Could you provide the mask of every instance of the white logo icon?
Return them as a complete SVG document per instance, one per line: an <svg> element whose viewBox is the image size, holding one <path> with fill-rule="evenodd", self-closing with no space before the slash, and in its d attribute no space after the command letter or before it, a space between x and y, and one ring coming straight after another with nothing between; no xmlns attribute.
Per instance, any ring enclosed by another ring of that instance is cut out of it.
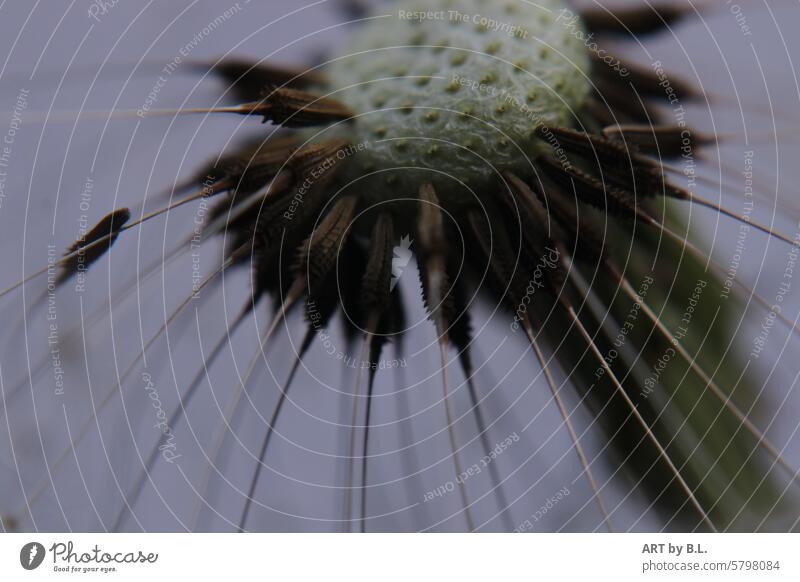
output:
<svg viewBox="0 0 800 582"><path fill-rule="evenodd" d="M390 283L390 292L393 291L409 262L412 256L410 248L413 242L407 234L400 239L400 244L395 246L393 250L392 267L392 275Z"/></svg>

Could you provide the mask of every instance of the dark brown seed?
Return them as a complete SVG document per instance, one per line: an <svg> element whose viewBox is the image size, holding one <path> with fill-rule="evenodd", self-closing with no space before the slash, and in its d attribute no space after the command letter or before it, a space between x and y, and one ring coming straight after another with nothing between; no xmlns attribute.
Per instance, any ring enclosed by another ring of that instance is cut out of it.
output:
<svg viewBox="0 0 800 582"><path fill-rule="evenodd" d="M320 166L311 165L306 172L295 179L288 191L275 192L278 196L256 201L254 205L247 204L247 211L240 216L236 231L236 239L246 241L252 246L256 286L261 291L274 290L281 280L278 274L283 270L297 265L297 253L290 250L299 247L309 235L314 222L326 206L330 198L329 186L345 159L335 154L337 150L323 148L320 153L328 153L331 157L323 158ZM288 274L283 280L291 279Z"/></svg>
<svg viewBox="0 0 800 582"><path fill-rule="evenodd" d="M563 190L574 193L579 200L602 211L606 211L620 218L635 218L636 199L635 194L607 184L572 165L565 165L554 159L544 157L539 160L538 166L545 174Z"/></svg>
<svg viewBox="0 0 800 582"><path fill-rule="evenodd" d="M228 58L218 63L194 63L194 68L203 72L210 71L230 84L232 90L240 101L254 101L263 96L265 92L276 86L302 89L323 84L325 79L317 72L295 67L267 64L239 58Z"/></svg>
<svg viewBox="0 0 800 582"><path fill-rule="evenodd" d="M333 122L351 119L354 114L348 107L333 99L324 97L298 90L286 88L280 88L271 92L261 100L241 105L239 108L243 114L255 114L264 116L264 122L271 121L276 124L286 127L303 127L328 124Z"/></svg>
<svg viewBox="0 0 800 582"><path fill-rule="evenodd" d="M602 126L606 126L613 125L621 120L615 117L615 112L607 105L601 102L596 95L587 99L583 107L583 114L580 118L587 118Z"/></svg>
<svg viewBox="0 0 800 582"><path fill-rule="evenodd" d="M290 167L300 175L312 170L318 170L322 172L326 166L334 165L338 165L338 162L346 158L345 152L349 146L348 142L344 140L333 140L320 143L313 143L305 146L299 150L294 154L289 162Z"/></svg>
<svg viewBox="0 0 800 582"><path fill-rule="evenodd" d="M684 155L690 156L695 155L697 148L712 144L716 141L713 136L709 136L686 127L661 125L613 125L603 129L603 134L610 139L630 144L645 153L665 158L679 158Z"/></svg>
<svg viewBox="0 0 800 582"><path fill-rule="evenodd" d="M291 209L296 206L304 216L307 208L317 209L316 201L338 169L339 163L347 158L339 153L349 145L344 140L334 140L327 142L310 144L290 154L290 158L281 163L277 162L287 151L280 152L271 160L272 152L266 152L263 161L254 161L244 174L231 176L230 181L235 185L235 192L231 197L214 207L210 217L212 221L232 211L226 226L229 229L234 228L246 237L252 239L257 220L260 225L259 230L271 236L282 229L286 221L280 219L281 215L288 212L293 218L296 211ZM274 179L273 185L263 198L253 200L247 197L267 186ZM301 188L306 192L302 195L295 196ZM241 205L247 199L247 206Z"/></svg>
<svg viewBox="0 0 800 582"><path fill-rule="evenodd" d="M599 6L590 7L579 12L584 24L592 32L642 35L654 33L666 28L691 14L694 10L694 6L690 5L674 5L617 7L612 9Z"/></svg>
<svg viewBox="0 0 800 582"><path fill-rule="evenodd" d="M553 259L559 247L557 241L565 240L565 233L559 224L550 218L546 208L525 182L515 174L508 174L509 192L503 198L506 211L520 213L522 220L522 251L519 263L526 273L533 273L545 258L548 269L541 270L543 280L553 289L560 288L567 275L561 263ZM514 219L508 216L506 223Z"/></svg>
<svg viewBox="0 0 800 582"><path fill-rule="evenodd" d="M662 169L656 162L638 153L635 146L598 135L594 135L566 128L538 128L539 137L547 142L581 158L583 169L603 180L609 181L626 191L636 193L644 197L655 196L666 191L670 193L673 189L665 180Z"/></svg>
<svg viewBox="0 0 800 582"><path fill-rule="evenodd" d="M419 195L420 200L417 229L419 267L422 286L423 300L432 320L441 334L445 334L448 322L452 321L453 307L445 261L447 253L447 244L444 232L442 213L434 187L429 182L420 186Z"/></svg>
<svg viewBox="0 0 800 582"><path fill-rule="evenodd" d="M354 196L345 196L336 202L331 210L314 230L300 249L297 268L298 276L306 276L308 288L312 290L324 284L326 277L336 265L337 258L342 249L344 242L352 224L352 220L357 200Z"/></svg>
<svg viewBox="0 0 800 582"><path fill-rule="evenodd" d="M594 73L610 84L622 83L626 85L631 84L637 93L643 97L663 100L674 99L681 101L700 100L704 95L698 91L687 81L672 75L663 80L656 71L628 61L614 57L612 66L595 54L592 55L592 69ZM627 72L622 76L618 69L623 68ZM668 92L667 87L674 92L674 97Z"/></svg>
<svg viewBox="0 0 800 582"><path fill-rule="evenodd" d="M452 295L455 315L449 326L448 337L457 350L461 364L468 378L472 376L473 368L471 353L471 349L473 338L473 330L471 318L469 311L467 287L463 277L456 280L456 273L449 272L452 282Z"/></svg>
<svg viewBox="0 0 800 582"><path fill-rule="evenodd" d="M483 211L471 210L467 216L472 242L476 245L478 253L485 259L487 268L485 274L489 292L494 294L496 300L512 310L516 310L521 303L525 293L525 284L520 276L517 257L504 229L499 221L492 221ZM487 204L486 211L491 212Z"/></svg>
<svg viewBox="0 0 800 582"><path fill-rule="evenodd" d="M599 261L603 259L607 250L607 238L600 235L595 227L586 220L585 213L578 213L575 205L570 204L567 200L573 200L572 196L559 191L554 192L550 195L545 195L538 186L530 187L530 193L546 207L557 223L554 238L562 243L574 257L595 266Z"/></svg>
<svg viewBox="0 0 800 582"><path fill-rule="evenodd" d="M122 227L130 220L131 214L129 208L121 208L110 213L104 217L88 232L69 247L64 255L71 257L62 263L61 270L55 284L60 285L79 271L83 271L100 258L109 250L116 240Z"/></svg>
<svg viewBox="0 0 800 582"><path fill-rule="evenodd" d="M255 219L273 200L277 200L296 184L292 171L284 170L265 182L270 186L265 188L262 196L252 198L259 188L251 191L243 188L232 189L229 196L212 206L203 229L206 234L219 234L225 232L239 233L253 224ZM236 246L245 242L241 240ZM226 218L222 221L222 217Z"/></svg>
<svg viewBox="0 0 800 582"><path fill-rule="evenodd" d="M635 163L654 165L652 161L637 155L636 151L627 147L622 143L608 139L601 135L593 135L588 133L567 128L546 128L540 125L536 131L540 138L548 143L552 143L548 134L555 135L556 143L565 150L591 160L595 160L624 167L629 167Z"/></svg>
<svg viewBox="0 0 800 582"><path fill-rule="evenodd" d="M200 166L189 179L177 184L172 188L157 196L158 200L176 196L189 190L209 185L225 179L237 173L237 168L244 168L257 156L280 150L288 151L287 157L300 145L296 136L281 135L270 139L259 137L247 140L234 147L234 151L227 154L216 156Z"/></svg>
<svg viewBox="0 0 800 582"><path fill-rule="evenodd" d="M299 145L298 139L294 136L284 136L268 142L259 139L245 144L232 153L208 163L196 176L195 180L203 181L207 179L220 180L226 178L237 178L254 166L266 166L273 169L273 175L283 163L289 160Z"/></svg>
<svg viewBox="0 0 800 582"><path fill-rule="evenodd" d="M419 195L420 200L419 211L418 235L421 248L426 254L444 256L446 241L444 236L443 221L438 199L434 187L429 182L420 186Z"/></svg>
<svg viewBox="0 0 800 582"><path fill-rule="evenodd" d="M269 182L290 160L293 152L290 148L283 151L276 151L263 154L253 158L237 160L225 168L221 169L218 175L225 183L230 183L238 195L246 195L251 194L265 187Z"/></svg>
<svg viewBox="0 0 800 582"><path fill-rule="evenodd" d="M392 217L387 213L381 213L371 233L368 261L362 281L361 299L364 313L381 315L390 305L390 300L394 233Z"/></svg>
<svg viewBox="0 0 800 582"><path fill-rule="evenodd" d="M507 177L510 189L509 194L501 197L509 212L519 212L522 223L522 233L523 239L527 244L528 250L534 253L537 258L546 252L545 247L556 248L550 232L557 237L559 233L558 226L553 224L546 209L527 184L519 177L510 173Z"/></svg>

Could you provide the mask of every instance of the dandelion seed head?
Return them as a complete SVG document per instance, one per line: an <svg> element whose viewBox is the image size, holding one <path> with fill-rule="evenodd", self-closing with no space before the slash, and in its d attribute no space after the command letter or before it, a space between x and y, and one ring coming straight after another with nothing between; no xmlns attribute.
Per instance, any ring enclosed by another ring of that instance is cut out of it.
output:
<svg viewBox="0 0 800 582"><path fill-rule="evenodd" d="M457 180L472 188L485 186L500 170L530 174L532 161L545 147L531 131L532 126L568 124L589 93L588 58L584 47L575 39L571 29L556 21L564 4L559 0L548 0L534 4L518 3L510 14L502 4L471 0L455 4L443 0L420 2L416 0L396 3L389 16L363 24L326 70L336 97L353 109L358 117L347 131L353 141L370 145L350 168L349 177L365 174L364 167L386 170L396 168L404 170L379 176L384 191L399 192L415 191L422 180L432 180L441 198L452 198L451 191L465 192ZM521 68L516 64L521 53L536 55ZM538 96L532 103L527 98L532 92Z"/></svg>

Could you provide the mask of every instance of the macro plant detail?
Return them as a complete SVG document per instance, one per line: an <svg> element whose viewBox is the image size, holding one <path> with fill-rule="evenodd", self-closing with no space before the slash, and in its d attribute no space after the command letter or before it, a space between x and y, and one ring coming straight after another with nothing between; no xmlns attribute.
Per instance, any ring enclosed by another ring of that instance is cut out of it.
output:
<svg viewBox="0 0 800 582"><path fill-rule="evenodd" d="M741 315L746 307L791 334L798 333L795 316L783 312L711 255L696 235L691 217L706 213L765 236L775 253L797 255L800 239L739 209L723 191L736 176L719 178L719 199L697 192L702 180L694 166L713 163L720 142L739 139L739 134L711 134L674 115L676 104L731 106L676 72L627 60L625 47L700 16L692 3L623 7L577 6L562 0L398 0L363 10L353 2L348 40L306 68L229 56L193 68L227 84L222 105L140 110L143 125L186 116L239 116L250 133L165 192L149 192L141 206L111 209L63 251L1 292L3 298L29 294L14 333L103 261L113 262L119 245L145 224L164 219L181 240L154 260L137 256L135 279L125 286L131 297L142 279L160 275L188 248L219 248L223 255L207 273L193 275L193 289L120 364L112 386L94 386L89 417L72 424L66 449L47 455L45 477L22 486L22 501L4 515L6 529L35 529L35 505L48 495L59 469L73 461L74 449L130 385L144 382L147 399L160 402L159 388L145 367L159 355L154 347L194 305L235 271L249 273L249 287L221 336L205 342L188 381L181 382L177 406L157 408L159 437L138 448L127 484L115 480L120 502L102 512L104 529L144 529L136 516L159 465L177 463L175 431L198 396L208 389L215 363L226 356L232 337L260 311L257 352L228 383L230 400L224 408L213 396L221 426L192 426L208 436L199 477L189 479L195 500L180 523L193 531L202 512L217 513L211 485L215 475L229 484L221 464L258 369L272 354L288 321L303 321L302 335L288 340L292 351L270 408L259 411L261 432L224 518L228 530L270 529L269 515L255 527L252 516L266 507L257 500L289 401L319 387L297 383L305 361L320 348L360 364L341 391L350 394L339 454L341 505L320 521L336 532L410 528L390 521L402 508L383 499L370 471L376 431L391 423L375 410L386 392L375 392L382 375L401 394L406 357L417 350L404 336L421 323L409 319L410 303L421 300L440 371L425 383L442 415L449 453L437 461L453 478L413 493L418 505L457 496L459 509L426 529L526 531L533 528L530 515L517 509L526 492L513 484L515 470L504 466L511 453L533 445L513 422L493 414L475 355L484 326L475 324L475 312L490 310L508 341L525 343L526 381L546 390L580 475L564 477L556 507L578 481L590 492L580 510L591 514L578 529L620 531L635 529L640 520L620 509L630 494L641 500L651 521L666 531L794 531L800 520L798 468L789 459L792 442L773 442L757 369L744 363L742 354L766 345L741 340ZM49 354L23 381L2 391L5 415L53 362ZM204 208L188 225L170 216L194 205ZM472 484L480 474L491 482L477 499ZM586 449L589 432L602 443L598 455ZM481 449L480 462L470 461L467 446ZM609 478L596 476L603 461L612 467ZM555 507L537 506L535 522ZM625 495L612 492L611 479L621 482ZM418 297L408 297L413 271ZM336 328L342 337L339 348L330 339ZM492 515L475 505L492 501ZM464 423L473 428L464 442Z"/></svg>

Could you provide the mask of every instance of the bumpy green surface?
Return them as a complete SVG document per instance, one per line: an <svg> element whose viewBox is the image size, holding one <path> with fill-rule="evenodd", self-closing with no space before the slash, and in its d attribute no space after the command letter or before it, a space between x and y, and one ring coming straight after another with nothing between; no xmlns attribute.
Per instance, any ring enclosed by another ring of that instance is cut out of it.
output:
<svg viewBox="0 0 800 582"><path fill-rule="evenodd" d="M346 132L351 141L370 144L350 167L351 177L395 167L427 169L381 173L379 186L393 194L414 192L422 179L433 180L442 197L469 195L453 178L479 189L497 170L529 171L531 161L545 146L531 134L536 125L569 124L588 93L588 56L574 24L568 27L562 0L458 0L404 0L387 5L371 22L359 26L327 71L335 96L361 116Z"/></svg>

